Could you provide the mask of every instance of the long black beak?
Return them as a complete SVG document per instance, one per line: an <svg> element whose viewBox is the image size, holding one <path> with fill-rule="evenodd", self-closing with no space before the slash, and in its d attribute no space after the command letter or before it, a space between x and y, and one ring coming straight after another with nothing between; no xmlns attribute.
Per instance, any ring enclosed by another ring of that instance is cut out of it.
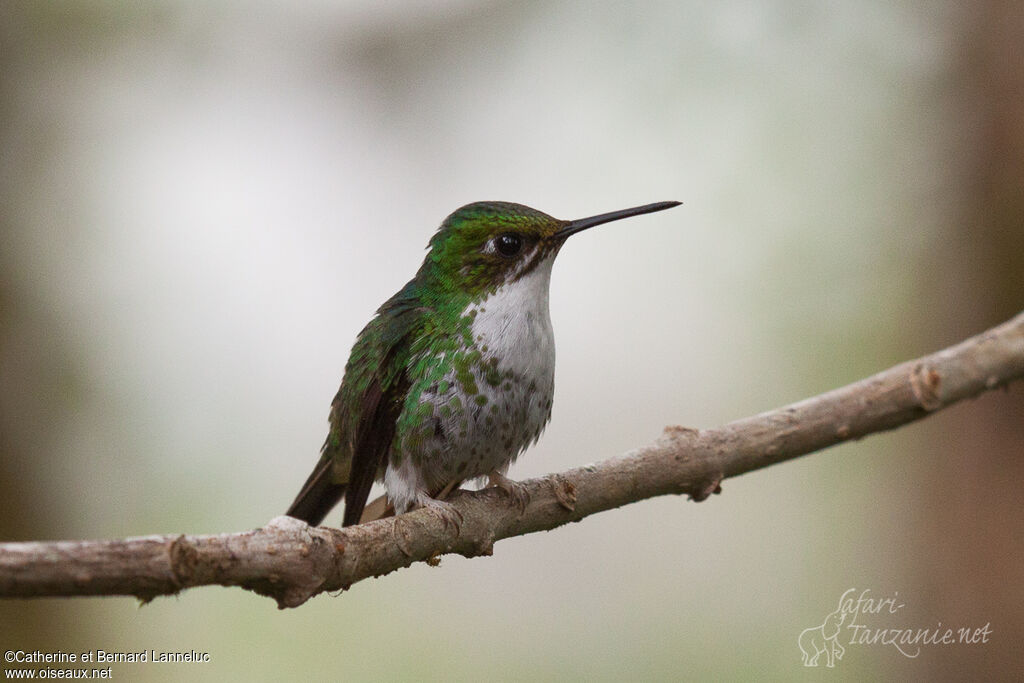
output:
<svg viewBox="0 0 1024 683"><path fill-rule="evenodd" d="M603 214L581 219L570 221L553 235L557 238L565 238L571 235L598 225L630 217L665 210L680 205L679 201L665 201Z"/></svg>

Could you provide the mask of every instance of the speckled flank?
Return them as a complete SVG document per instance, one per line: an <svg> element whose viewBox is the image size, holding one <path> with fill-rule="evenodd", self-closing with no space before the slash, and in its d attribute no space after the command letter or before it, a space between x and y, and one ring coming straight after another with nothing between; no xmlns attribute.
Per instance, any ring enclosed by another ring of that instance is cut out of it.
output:
<svg viewBox="0 0 1024 683"><path fill-rule="evenodd" d="M412 386L404 404L385 477L390 499L400 511L409 508L423 491L438 490L450 481L480 477L496 470L504 472L514 459L539 437L549 419L552 408L555 350L548 304L548 290L555 253L549 253L523 276L505 283L479 301L470 303L460 314L456 333L420 352L409 365Z"/></svg>

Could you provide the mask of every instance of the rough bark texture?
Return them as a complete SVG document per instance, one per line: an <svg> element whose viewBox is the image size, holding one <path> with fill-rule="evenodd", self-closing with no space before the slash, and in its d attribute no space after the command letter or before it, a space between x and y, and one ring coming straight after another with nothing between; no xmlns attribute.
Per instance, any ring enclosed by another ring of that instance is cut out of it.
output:
<svg viewBox="0 0 1024 683"><path fill-rule="evenodd" d="M718 491L721 480L917 420L956 402L1024 378L1024 312L1008 322L943 351L902 364L858 382L788 406L708 430L668 427L656 442L607 461L524 482L530 501L521 509L502 491L459 492L450 499L463 519L458 529L428 509L343 529L312 527L288 517L274 518L266 527L241 533L201 536L155 536L120 540L0 543L0 597L103 595L134 595L144 600L199 585L240 586L274 598L282 608L298 606L319 592L343 589L360 580L453 552L469 557L490 554L495 540L551 529L595 513L663 494L686 494L699 501Z"/></svg>

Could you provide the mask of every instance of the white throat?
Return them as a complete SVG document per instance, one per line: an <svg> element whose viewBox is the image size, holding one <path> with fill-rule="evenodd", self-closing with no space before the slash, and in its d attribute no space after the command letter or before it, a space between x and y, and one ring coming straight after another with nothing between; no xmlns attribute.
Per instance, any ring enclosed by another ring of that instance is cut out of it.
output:
<svg viewBox="0 0 1024 683"><path fill-rule="evenodd" d="M477 311L470 329L478 348L486 347L485 356L497 357L501 366L523 376L553 376L555 349L549 310L549 288L554 255L550 255L527 274L514 281L504 284L482 302L470 306L468 311Z"/></svg>

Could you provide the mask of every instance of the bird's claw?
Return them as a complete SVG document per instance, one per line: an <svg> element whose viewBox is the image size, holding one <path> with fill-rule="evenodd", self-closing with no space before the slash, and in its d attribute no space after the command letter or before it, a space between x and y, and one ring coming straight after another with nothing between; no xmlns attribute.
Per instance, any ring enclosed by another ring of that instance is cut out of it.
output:
<svg viewBox="0 0 1024 683"><path fill-rule="evenodd" d="M457 537L461 532L461 525L463 521L463 516L452 504L432 498L422 497L418 502L420 506L429 510L438 516L442 521L446 529L451 527Z"/></svg>
<svg viewBox="0 0 1024 683"><path fill-rule="evenodd" d="M494 471L488 474L488 486L499 488L512 498L521 515L525 513L525 510L530 500L530 496L528 488L523 484L508 478L498 471Z"/></svg>

